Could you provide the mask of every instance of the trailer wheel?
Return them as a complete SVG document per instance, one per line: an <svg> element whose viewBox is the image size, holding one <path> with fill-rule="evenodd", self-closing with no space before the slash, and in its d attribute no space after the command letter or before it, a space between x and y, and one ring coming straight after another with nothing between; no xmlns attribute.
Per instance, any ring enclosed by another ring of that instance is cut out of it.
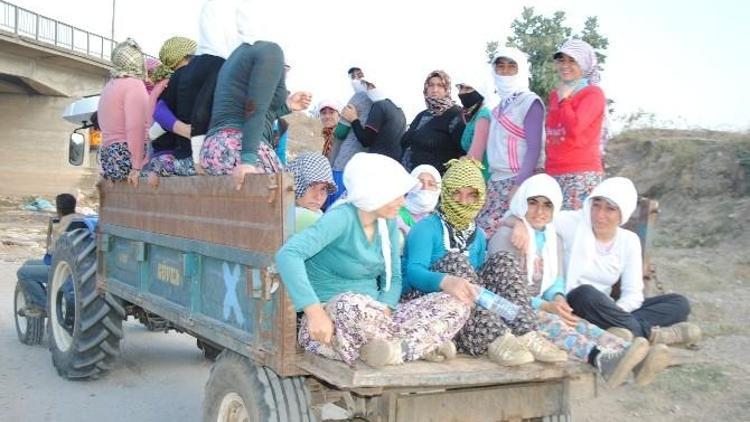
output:
<svg viewBox="0 0 750 422"><path fill-rule="evenodd" d="M63 234L57 242L48 284L48 338L53 363L59 375L67 379L81 379L96 378L108 371L119 353L119 343L123 336L122 321L126 315L125 309L116 298L107 293L102 295L96 290L96 244L94 235L86 229L77 229Z"/></svg>
<svg viewBox="0 0 750 422"><path fill-rule="evenodd" d="M15 286L14 301L14 313L15 325L18 337L21 343L28 345L36 345L40 343L44 334L44 316L23 316L19 315L19 311L23 311L26 307L26 296L19 282Z"/></svg>
<svg viewBox="0 0 750 422"><path fill-rule="evenodd" d="M269 368L254 365L249 359L226 349L219 356L212 368L205 389L203 408L203 421L220 422L263 421L282 422L306 422L315 420L310 408L310 395L302 377L294 377L280 378Z"/></svg>

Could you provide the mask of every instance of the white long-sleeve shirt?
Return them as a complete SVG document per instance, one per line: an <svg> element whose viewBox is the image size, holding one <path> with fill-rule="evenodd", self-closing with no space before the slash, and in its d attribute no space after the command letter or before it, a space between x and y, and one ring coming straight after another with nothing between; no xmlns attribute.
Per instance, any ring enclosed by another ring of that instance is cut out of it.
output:
<svg viewBox="0 0 750 422"><path fill-rule="evenodd" d="M621 296L615 303L626 312L631 312L637 309L642 305L644 298L643 274L641 245L638 236L633 232L618 227L616 235L607 251L603 252L598 251L590 257L582 259L571 256L572 247L582 215L580 211L561 211L555 217L554 223L558 233L564 242L565 260L565 274L569 265L580 265L584 266L577 280L566 280L567 292L581 285L588 284L609 296L613 285L621 279Z"/></svg>

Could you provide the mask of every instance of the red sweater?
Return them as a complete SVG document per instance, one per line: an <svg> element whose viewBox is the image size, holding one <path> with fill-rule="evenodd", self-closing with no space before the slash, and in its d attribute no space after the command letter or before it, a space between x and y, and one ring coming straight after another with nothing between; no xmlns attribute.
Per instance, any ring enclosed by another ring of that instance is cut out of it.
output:
<svg viewBox="0 0 750 422"><path fill-rule="evenodd" d="M600 141L606 101L603 91L597 85L589 85L560 103L556 89L551 92L546 123L546 160L545 171L552 176L557 175L590 171L602 171L600 148Z"/></svg>

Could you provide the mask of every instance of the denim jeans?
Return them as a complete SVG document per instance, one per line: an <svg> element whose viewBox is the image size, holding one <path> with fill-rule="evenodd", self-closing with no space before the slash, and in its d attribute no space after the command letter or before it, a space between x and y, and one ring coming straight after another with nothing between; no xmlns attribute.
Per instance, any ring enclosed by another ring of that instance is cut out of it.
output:
<svg viewBox="0 0 750 422"><path fill-rule="evenodd" d="M48 276L50 266L45 264L42 260L28 260L17 270L17 279L25 295L27 305L43 309L46 308L46 287Z"/></svg>

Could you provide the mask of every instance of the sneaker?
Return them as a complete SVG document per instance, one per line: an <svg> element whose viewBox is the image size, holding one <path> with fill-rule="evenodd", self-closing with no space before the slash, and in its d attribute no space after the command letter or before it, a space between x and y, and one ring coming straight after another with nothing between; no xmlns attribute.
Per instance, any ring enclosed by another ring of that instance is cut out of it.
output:
<svg viewBox="0 0 750 422"><path fill-rule="evenodd" d="M454 342L449 340L423 356L423 359L432 362L441 362L449 360L454 358L457 354L457 350L456 346Z"/></svg>
<svg viewBox="0 0 750 422"><path fill-rule="evenodd" d="M519 342L531 353L535 360L542 362L565 362L568 358L567 352L560 349L548 340L537 331L531 331L519 337Z"/></svg>
<svg viewBox="0 0 750 422"><path fill-rule="evenodd" d="M609 333L620 338L625 341L632 342L634 335L629 329L620 327L611 327L605 331Z"/></svg>
<svg viewBox="0 0 750 422"><path fill-rule="evenodd" d="M658 373L662 372L669 364L671 360L671 354L668 347L663 344L658 344L651 347L645 359L635 367L634 371L636 384L643 386L651 383Z"/></svg>
<svg viewBox="0 0 750 422"><path fill-rule="evenodd" d="M396 340L373 339L360 348L360 359L369 366L376 368L392 365L397 365L403 363L403 351L401 341Z"/></svg>
<svg viewBox="0 0 750 422"><path fill-rule="evenodd" d="M668 327L653 327L650 338L651 344L694 344L700 341L702 335L700 327L695 324L688 322L681 322Z"/></svg>
<svg viewBox="0 0 750 422"><path fill-rule="evenodd" d="M609 351L601 351L596 358L595 365L606 382L606 387L613 388L619 386L625 382L633 369L645 358L649 350L649 343L645 338L639 337L633 341L629 347L615 352Z"/></svg>
<svg viewBox="0 0 750 422"><path fill-rule="evenodd" d="M488 347L488 356L491 361L504 366L516 366L533 362L535 358L528 349L520 343L519 339L510 333L506 334L494 340Z"/></svg>

